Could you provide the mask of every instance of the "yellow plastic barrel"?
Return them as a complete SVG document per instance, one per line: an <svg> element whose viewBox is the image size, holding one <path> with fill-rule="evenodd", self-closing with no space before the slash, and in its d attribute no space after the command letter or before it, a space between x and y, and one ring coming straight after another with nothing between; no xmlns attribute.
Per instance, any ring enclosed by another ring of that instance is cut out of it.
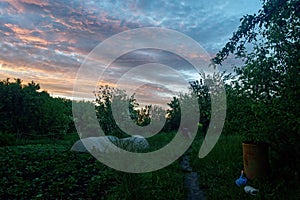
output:
<svg viewBox="0 0 300 200"><path fill-rule="evenodd" d="M247 178L251 180L257 178L261 178L268 175L269 174L270 166L269 167L268 145L265 143L257 143L243 142L243 157L244 171L246 175Z"/></svg>

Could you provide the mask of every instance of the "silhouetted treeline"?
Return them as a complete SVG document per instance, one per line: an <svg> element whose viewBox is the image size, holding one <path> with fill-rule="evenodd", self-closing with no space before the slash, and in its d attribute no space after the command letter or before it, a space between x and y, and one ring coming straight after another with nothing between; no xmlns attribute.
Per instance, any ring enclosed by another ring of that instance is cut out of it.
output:
<svg viewBox="0 0 300 200"><path fill-rule="evenodd" d="M7 134L12 135L16 138L32 138L38 136L60 137L69 132L74 127L72 121L72 101L60 98L53 98L45 91L40 91L40 85L33 82L24 85L20 79L15 79L13 82L8 79L0 81L0 132L3 134Z"/></svg>

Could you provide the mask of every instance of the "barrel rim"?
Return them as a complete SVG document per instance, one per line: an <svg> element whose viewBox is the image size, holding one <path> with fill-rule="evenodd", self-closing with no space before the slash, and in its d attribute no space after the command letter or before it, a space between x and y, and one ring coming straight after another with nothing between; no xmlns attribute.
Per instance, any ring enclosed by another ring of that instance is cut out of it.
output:
<svg viewBox="0 0 300 200"><path fill-rule="evenodd" d="M255 141L245 140L241 142L243 143L241 144L252 145L263 145L268 146L268 143L263 141Z"/></svg>

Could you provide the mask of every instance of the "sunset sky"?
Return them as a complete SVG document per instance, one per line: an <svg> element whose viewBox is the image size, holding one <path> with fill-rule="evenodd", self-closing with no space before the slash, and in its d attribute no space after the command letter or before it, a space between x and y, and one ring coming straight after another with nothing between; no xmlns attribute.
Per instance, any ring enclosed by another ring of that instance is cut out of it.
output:
<svg viewBox="0 0 300 200"><path fill-rule="evenodd" d="M261 6L260 0L200 0L186 1L172 0L168 1L158 0L102 0L96 1L72 0L68 1L56 0L0 0L0 79L13 78L20 78L26 82L33 80L38 83L53 96L72 97L74 81L77 71L85 58L99 43L112 36L126 30L145 27L160 27L175 30L187 35L196 41L212 56L216 54L227 41L238 26L240 18L246 14L252 14L258 11ZM134 52L119 59L113 69L108 74L106 85L118 78L117 74L124 69L151 62L159 62L180 69L186 63L167 52L151 50ZM171 92L172 88L180 88L182 84L168 72L154 70L165 77L166 84L162 86L148 80L145 74L139 79L145 81L145 85L138 90L141 100L162 92L166 93ZM191 80L197 78L195 71L185 71L184 76ZM223 66L228 68L235 60L232 59ZM148 89L147 95L144 89Z"/></svg>

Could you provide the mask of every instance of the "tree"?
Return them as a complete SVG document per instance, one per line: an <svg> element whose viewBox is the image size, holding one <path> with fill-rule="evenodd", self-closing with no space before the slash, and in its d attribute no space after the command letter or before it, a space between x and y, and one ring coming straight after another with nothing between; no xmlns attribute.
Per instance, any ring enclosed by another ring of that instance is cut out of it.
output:
<svg viewBox="0 0 300 200"><path fill-rule="evenodd" d="M206 82L209 81L205 78L205 74L199 81L197 80L190 83L192 91L195 93L198 99L198 102L200 110L200 119L199 123L202 124L202 131L204 132L204 136L208 128L210 122L211 110L211 99L210 95L209 88Z"/></svg>
<svg viewBox="0 0 300 200"><path fill-rule="evenodd" d="M167 130L165 131L178 130L180 123L181 115L181 111L180 107L179 100L177 97L173 97L173 98L169 104L168 102L168 106L170 107L167 111L167 123L165 128Z"/></svg>
<svg viewBox="0 0 300 200"><path fill-rule="evenodd" d="M114 88L107 85L104 86L100 85L98 89L95 93L96 99L96 109L97 117L99 121L101 127L105 134L114 135L118 137L125 137L126 133L121 130L115 121L115 117L119 119L130 117L133 122L137 124L138 118L138 113L136 109L138 105L134 96L128 97L125 91ZM118 112L118 116L113 115L112 104L113 104L117 107L119 107ZM124 108L127 108L125 112Z"/></svg>
<svg viewBox="0 0 300 200"><path fill-rule="evenodd" d="M300 93L300 66L299 68L300 55L299 51L300 47L299 34L300 20L299 16L300 12L299 0L264 0L263 5L258 14L248 15L244 16L241 20L241 24L230 40L220 52L211 60L217 64L221 64L231 53L243 60L245 64L241 67L235 69L239 79L235 83L235 89L239 95L249 100L247 110L250 111L241 116L241 125L251 121L253 123L248 125L248 132L263 132L264 134L262 138L270 144L280 161L279 170L288 165L294 171L300 170L299 156L300 158L300 145L299 141L300 135L299 99Z"/></svg>
<svg viewBox="0 0 300 200"><path fill-rule="evenodd" d="M146 125L150 124L151 120L150 114L151 108L153 106L149 105L147 105L137 110L138 116L137 124L141 126L148 126Z"/></svg>
<svg viewBox="0 0 300 200"><path fill-rule="evenodd" d="M40 136L46 137L50 135L53 137L60 137L68 132L71 122L71 112L70 107L67 107L64 99L58 98L53 98L45 91L40 92L40 86L33 81L27 84L22 84L22 80L16 78L14 82L12 82L8 79L0 82L0 131L12 135L16 138L27 137L36 138Z"/></svg>

